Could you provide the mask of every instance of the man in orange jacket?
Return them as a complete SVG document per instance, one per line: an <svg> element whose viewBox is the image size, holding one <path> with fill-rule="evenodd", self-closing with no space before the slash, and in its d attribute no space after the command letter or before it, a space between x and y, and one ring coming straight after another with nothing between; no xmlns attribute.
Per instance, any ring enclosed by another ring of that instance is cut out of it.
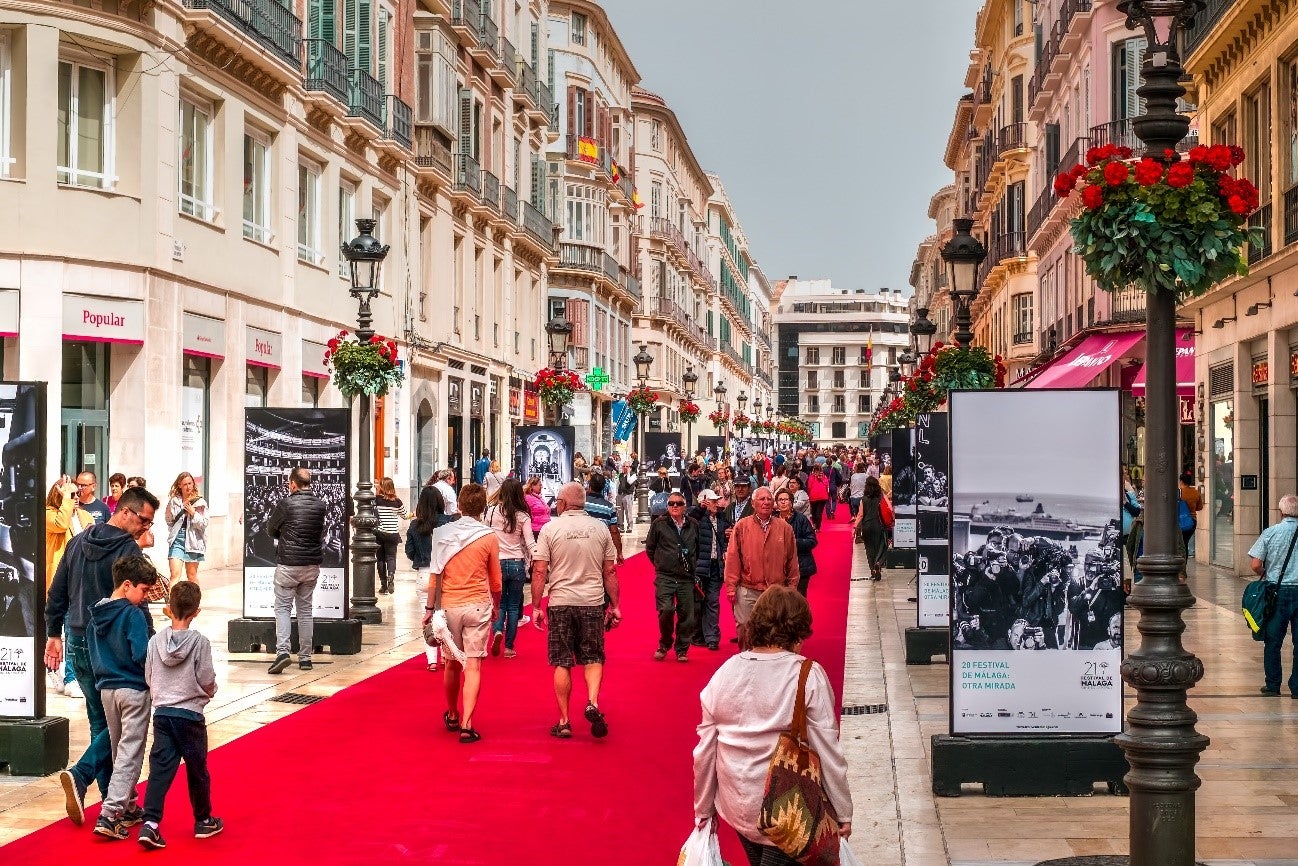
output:
<svg viewBox="0 0 1298 866"><path fill-rule="evenodd" d="M725 561L724 584L726 595L732 606L736 622L741 631L748 619L756 600L767 587L779 584L796 588L799 578L799 573L795 538L791 526L784 521L774 519L774 497L768 488L762 487L752 494L753 514L739 520L732 530Z"/></svg>

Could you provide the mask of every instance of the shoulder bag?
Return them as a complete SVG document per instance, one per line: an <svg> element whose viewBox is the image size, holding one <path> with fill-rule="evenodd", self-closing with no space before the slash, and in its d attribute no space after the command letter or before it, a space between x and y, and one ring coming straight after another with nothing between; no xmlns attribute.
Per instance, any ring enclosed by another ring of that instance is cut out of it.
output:
<svg viewBox="0 0 1298 866"><path fill-rule="evenodd" d="M830 800L822 785L820 759L809 743L807 733L806 683L814 661L804 658L801 667L794 713L790 729L780 735L770 765L758 823L759 831L784 853L802 863L811 866L838 866L840 849L839 825Z"/></svg>
<svg viewBox="0 0 1298 866"><path fill-rule="evenodd" d="M1259 642L1265 640L1265 625L1275 611L1278 595L1279 581L1282 581L1293 553L1295 545L1298 540L1298 527L1293 534L1279 573L1279 580L1275 583L1269 582L1264 574L1258 579L1247 584L1243 592L1241 605L1243 615L1254 639Z"/></svg>

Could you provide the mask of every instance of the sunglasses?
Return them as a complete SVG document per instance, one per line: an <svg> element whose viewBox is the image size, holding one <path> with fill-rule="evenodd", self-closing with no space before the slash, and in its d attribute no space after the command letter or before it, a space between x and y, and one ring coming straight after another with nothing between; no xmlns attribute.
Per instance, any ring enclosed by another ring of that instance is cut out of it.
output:
<svg viewBox="0 0 1298 866"><path fill-rule="evenodd" d="M151 518L146 519L136 510L129 508L123 509L133 514L141 523L144 528L150 527L155 521Z"/></svg>
<svg viewBox="0 0 1298 866"><path fill-rule="evenodd" d="M683 501L670 501L667 503L669 507L683 507L687 504Z"/></svg>

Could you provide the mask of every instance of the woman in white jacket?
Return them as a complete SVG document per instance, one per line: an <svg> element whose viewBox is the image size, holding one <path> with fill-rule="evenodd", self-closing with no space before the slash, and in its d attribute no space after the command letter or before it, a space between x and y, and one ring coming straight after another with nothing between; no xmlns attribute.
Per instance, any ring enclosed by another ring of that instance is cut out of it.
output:
<svg viewBox="0 0 1298 866"><path fill-rule="evenodd" d="M204 559L206 547L205 540L205 531L208 524L208 505L199 492L194 477L189 472L180 472L170 489L165 514L168 530L168 560L172 584L179 579L183 564L186 580L197 581L198 566Z"/></svg>
<svg viewBox="0 0 1298 866"><path fill-rule="evenodd" d="M700 740L694 751L695 813L700 828L718 815L737 831L751 866L783 866L798 863L770 843L759 830L759 817L769 768L780 734L789 729L794 713L800 669L804 659L798 652L804 639L811 634L811 614L807 602L794 588L772 585L757 599L746 627L750 648L724 662L701 694L702 721L698 729ZM835 695L827 676L820 664L813 664L806 686L808 740L821 760L822 782L838 819L840 837L850 837L853 806L847 779L847 765L839 741Z"/></svg>

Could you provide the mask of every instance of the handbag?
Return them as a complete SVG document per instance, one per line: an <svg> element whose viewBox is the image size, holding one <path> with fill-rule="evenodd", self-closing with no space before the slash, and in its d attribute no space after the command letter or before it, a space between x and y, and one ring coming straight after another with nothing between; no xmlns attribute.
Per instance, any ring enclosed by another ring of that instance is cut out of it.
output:
<svg viewBox="0 0 1298 866"><path fill-rule="evenodd" d="M1274 614L1278 596L1278 583L1271 583L1264 576L1246 585L1242 595L1241 605L1243 615L1254 639L1259 642L1265 640L1264 628L1269 618ZM1298 529L1292 537L1279 573L1279 580L1282 580L1293 553L1295 545L1298 540Z"/></svg>
<svg viewBox="0 0 1298 866"><path fill-rule="evenodd" d="M833 808L821 782L821 765L819 757L809 744L807 734L806 683L813 664L812 659L804 659L801 667L793 719L789 730L780 734L770 765L758 822L758 830L784 853L804 864L815 866L838 866L840 852L839 825Z"/></svg>

